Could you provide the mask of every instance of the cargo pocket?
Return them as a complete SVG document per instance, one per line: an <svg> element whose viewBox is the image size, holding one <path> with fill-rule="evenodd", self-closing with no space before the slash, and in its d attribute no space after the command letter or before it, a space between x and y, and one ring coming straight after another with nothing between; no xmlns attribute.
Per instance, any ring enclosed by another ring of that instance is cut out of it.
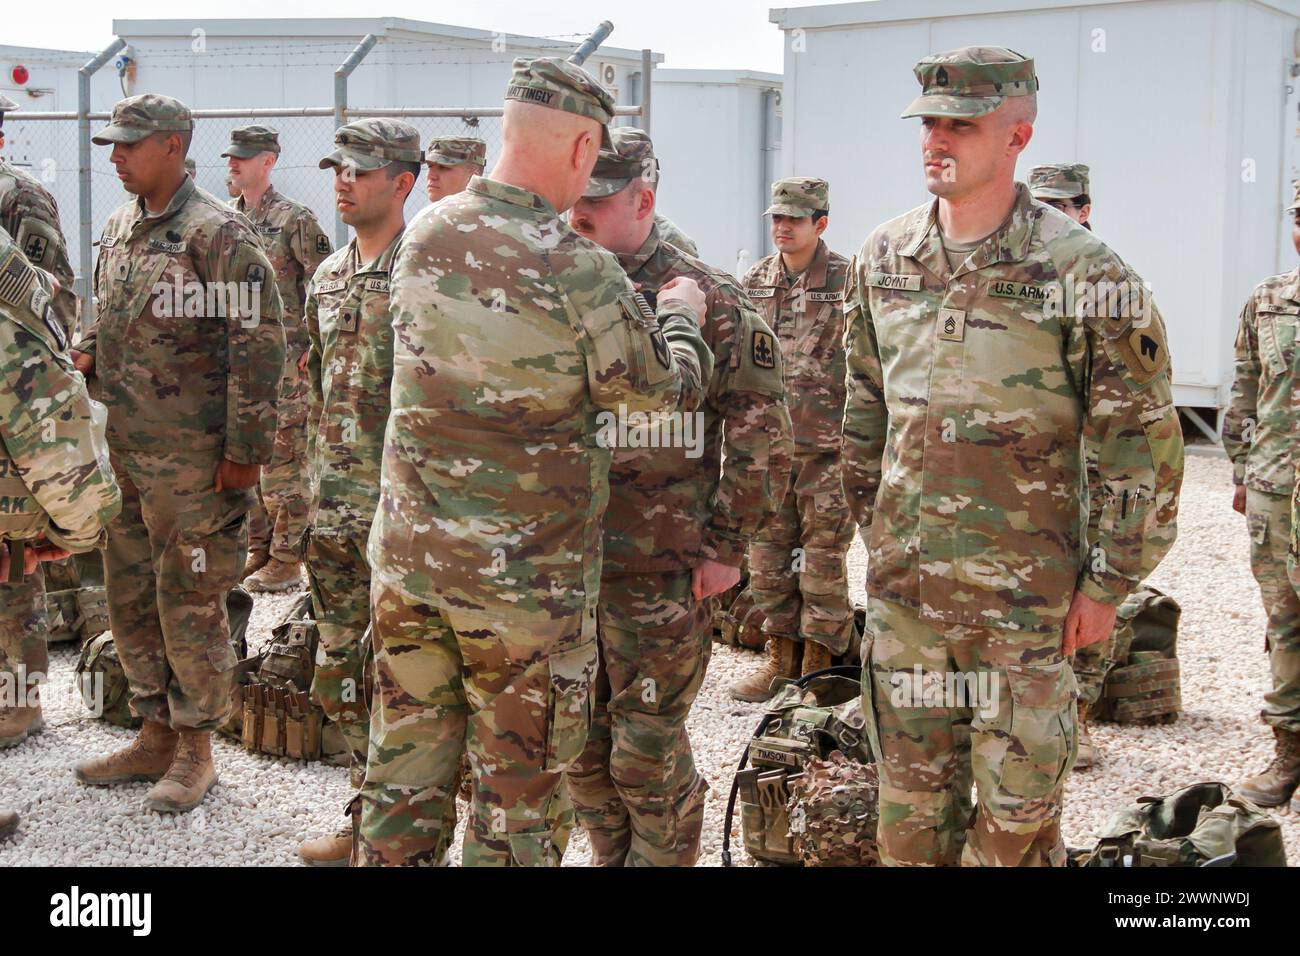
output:
<svg viewBox="0 0 1300 956"><path fill-rule="evenodd" d="M1077 685L1067 659L1047 666L1007 665L1006 672L1012 703L1008 748L1003 761L1000 785L1004 791L1017 796L1034 799L1047 797L1058 787L1067 772L1074 751L1076 722L1072 709L1078 697Z"/></svg>
<svg viewBox="0 0 1300 956"><path fill-rule="evenodd" d="M881 750L877 716L874 698L874 682L872 672L871 653L874 641L873 635L868 631L864 631L860 647L861 667L861 707L864 724L863 731L873 760L879 769L884 766L883 756Z"/></svg>
<svg viewBox="0 0 1300 956"><path fill-rule="evenodd" d="M203 594L220 593L223 597L236 585L248 544L248 523L246 515L241 514L211 534L193 530L180 532L175 540L177 583L182 591Z"/></svg>
<svg viewBox="0 0 1300 956"><path fill-rule="evenodd" d="M507 834L512 864L521 867L559 867L559 853L550 829L519 832Z"/></svg>
<svg viewBox="0 0 1300 956"><path fill-rule="evenodd" d="M230 643L225 640L219 640L209 646L206 652L209 661L218 673L223 673L234 668L238 662L238 657Z"/></svg>
<svg viewBox="0 0 1300 956"><path fill-rule="evenodd" d="M598 644L595 634L595 618L593 610L584 613L583 642L571 649L554 653L548 658L550 691L547 748L545 771L563 772L579 757L585 748L590 727L593 698L592 689L598 661Z"/></svg>
<svg viewBox="0 0 1300 956"><path fill-rule="evenodd" d="M1264 512L1252 512L1247 515L1248 530L1252 543L1257 546L1262 546L1268 543L1269 515Z"/></svg>

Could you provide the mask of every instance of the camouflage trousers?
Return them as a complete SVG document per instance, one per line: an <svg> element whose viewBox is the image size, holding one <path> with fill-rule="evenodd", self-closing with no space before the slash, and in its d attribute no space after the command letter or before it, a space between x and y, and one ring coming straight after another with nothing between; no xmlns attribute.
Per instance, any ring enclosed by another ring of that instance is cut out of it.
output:
<svg viewBox="0 0 1300 956"><path fill-rule="evenodd" d="M1071 660L1071 665L1075 674L1080 694L1080 701L1088 708L1094 708L1101 697L1108 665L1114 650L1114 638L1113 630L1111 635L1101 641L1083 647L1076 650Z"/></svg>
<svg viewBox="0 0 1300 956"><path fill-rule="evenodd" d="M33 574L27 576L19 583L0 582L0 673L18 674L20 665L25 670L28 685L36 683L38 674L42 684L48 676L49 659L47 642L48 624L45 600L45 586L43 570L39 564Z"/></svg>
<svg viewBox="0 0 1300 956"><path fill-rule="evenodd" d="M598 616L600 667L596 681L592 724L586 748L569 771L566 782L578 819L590 838L595 866L693 866L698 855L708 784L696 768L686 727L687 716L702 684L711 652L713 601L696 602L691 593L691 572L607 574L602 578Z"/></svg>
<svg viewBox="0 0 1300 956"><path fill-rule="evenodd" d="M838 655L848 651L853 632L853 615L848 596L846 558L855 527L842 492L838 454L795 456L790 486L778 510L760 528L749 548L750 589L755 602L766 614L765 633L798 640L814 640Z"/></svg>
<svg viewBox="0 0 1300 956"><path fill-rule="evenodd" d="M372 641L375 664L375 687L366 778L363 786L358 861L360 865L437 865L453 834L445 825L448 803L455 798L461 754L467 752L471 775L471 809L463 846L463 866L558 865L573 818L562 777L585 748L590 720L591 686L597 667L596 609L558 620L514 619L427 605L377 583L372 587Z"/></svg>
<svg viewBox="0 0 1300 956"><path fill-rule="evenodd" d="M269 554L272 558L292 564L299 563L301 540L309 522L310 500L306 463L308 398L306 377L299 370L295 360L286 363L278 406L279 420L271 462L262 470L257 499L250 513L250 551L255 554Z"/></svg>
<svg viewBox="0 0 1300 956"><path fill-rule="evenodd" d="M313 526L308 533L305 554L310 590L320 640L311 691L327 717L335 722L351 752L350 774L353 788L359 788L364 777L368 748L370 704L365 692L366 631L370 621L370 572L366 554L366 528L352 533L344 529Z"/></svg>
<svg viewBox="0 0 1300 956"><path fill-rule="evenodd" d="M114 639L131 691L131 713L179 729L212 729L227 715L236 656L231 644L225 597L237 582L247 553L247 511L253 496L251 489L212 491L219 452L157 452L115 451L111 459L123 499L121 515L109 526L105 570L109 615Z"/></svg>
<svg viewBox="0 0 1300 956"><path fill-rule="evenodd" d="M868 735L880 774L880 822L878 837L882 859L887 865L975 865L1022 866L1065 865L1065 852L1059 829L1064 783L1077 751L1076 685L1073 673L1060 652L1061 632L1043 634L921 620L917 611L872 597L868 601L866 634L863 639L863 707ZM972 778L976 788L974 804L967 789Z"/></svg>
<svg viewBox="0 0 1300 956"><path fill-rule="evenodd" d="M1249 531L1251 568L1259 587L1267 619L1265 646L1268 652L1273 689L1265 695L1261 718L1267 725L1300 732L1300 602L1287 571L1291 534L1291 504L1289 495L1275 495L1247 488L1247 526Z"/></svg>

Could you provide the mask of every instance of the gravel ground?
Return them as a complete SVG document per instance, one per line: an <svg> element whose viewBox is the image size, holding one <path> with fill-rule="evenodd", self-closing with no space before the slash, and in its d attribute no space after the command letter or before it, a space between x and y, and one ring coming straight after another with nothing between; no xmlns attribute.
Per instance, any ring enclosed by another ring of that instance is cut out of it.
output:
<svg viewBox="0 0 1300 956"><path fill-rule="evenodd" d="M221 782L201 808L178 818L143 810L144 783L109 790L78 786L69 769L76 760L125 743L131 734L89 717L71 684L76 654L70 644L53 648L51 685L45 692L46 730L19 747L0 753L0 805L21 809L24 820L14 840L0 844L0 865L293 865L298 843L334 825L349 794L343 769L253 756L221 737L215 747ZM1069 845L1088 845L1114 809L1145 793L1162 793L1199 780L1235 780L1263 766L1271 753L1271 737L1257 719L1260 700L1268 685L1267 659L1263 651L1264 614L1249 568L1245 520L1231 511L1231 471L1224 457L1210 453L1189 455L1178 544L1150 581L1183 604L1180 647L1185 715L1174 725L1149 728L1100 724L1092 733L1104 756L1099 766L1073 774L1067 789L1063 828ZM711 785L700 865L719 865L726 798L735 763L761 712L761 706L730 701L725 687L758 663L754 654L716 646L707 680L688 723L698 762ZM258 596L250 630L250 644L259 644L293 599L292 595ZM1300 817L1284 809L1278 813L1292 860L1300 849ZM865 554L857 541L849 557L855 599L860 600ZM571 842L565 865L584 865L590 858L586 839L579 831ZM732 842L738 860L745 861L737 818Z"/></svg>

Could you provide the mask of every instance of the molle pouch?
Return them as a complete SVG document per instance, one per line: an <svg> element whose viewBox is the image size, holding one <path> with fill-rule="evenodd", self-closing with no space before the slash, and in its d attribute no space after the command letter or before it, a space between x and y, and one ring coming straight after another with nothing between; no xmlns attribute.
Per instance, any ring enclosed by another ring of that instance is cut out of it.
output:
<svg viewBox="0 0 1300 956"><path fill-rule="evenodd" d="M269 686L266 690L266 699L263 717L261 738L257 749L264 753L276 756L284 756L284 742L285 734L284 693L282 689Z"/></svg>
<svg viewBox="0 0 1300 956"><path fill-rule="evenodd" d="M246 687L243 702L243 721L241 739L242 744L247 751L256 752L261 738L262 730L261 726L264 709L264 697L266 689L264 685L252 683Z"/></svg>

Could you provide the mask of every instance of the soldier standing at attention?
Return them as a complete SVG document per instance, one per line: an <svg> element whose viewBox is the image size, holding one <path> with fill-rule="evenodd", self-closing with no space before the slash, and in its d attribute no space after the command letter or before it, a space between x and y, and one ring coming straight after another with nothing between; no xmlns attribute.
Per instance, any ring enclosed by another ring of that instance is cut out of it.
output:
<svg viewBox="0 0 1300 956"><path fill-rule="evenodd" d="M685 722L704 678L712 644L713 597L738 583L744 550L760 521L779 506L789 476L791 443L779 357L772 332L733 280L661 239L654 211L659 169L650 139L641 129L611 129L612 149L602 149L589 185L569 217L574 230L612 252L648 301L676 277L691 278L705 294L703 336L714 356L713 373L698 413L682 417L677 437L661 433L649 442L650 428L613 446L609 506L604 517L604 559L597 619L601 655L592 725L586 749L567 774L567 785L580 821L591 840L595 865L693 866L698 854L708 784L696 769Z"/></svg>
<svg viewBox="0 0 1300 956"><path fill-rule="evenodd" d="M38 686L48 674L47 621L44 575L39 565L28 575L14 582L0 579L0 672L14 676L24 675L23 694L18 694L13 706L0 699L0 749L16 746L44 728ZM0 228L7 232L28 263L54 276L58 286L51 303L52 313L63 329L65 343L72 340L77 330L77 300L73 290L74 276L60 224L56 200L36 177L0 158ZM3 120L5 112L18 110L18 104L0 94L0 148L3 144Z"/></svg>
<svg viewBox="0 0 1300 956"><path fill-rule="evenodd" d="M1059 823L1064 781L1074 757L1077 689L1068 656L1112 633L1117 606L1157 564L1173 542L1183 459L1182 438L1171 395L1163 323L1137 277L1109 248L1068 218L1036 202L1014 178L1016 158L1032 138L1038 84L1032 60L1002 47L971 47L926 57L914 68L923 93L902 115L920 117L924 171L935 200L875 229L850 266L845 302L848 396L844 422L844 487L868 543L868 627L863 639L863 710L881 779L879 844L884 862L899 865L1064 865ZM1084 430L1097 442L1099 492L1081 515ZM977 803L968 831L961 782L974 778ZM933 686L945 688L943 706L920 706Z"/></svg>
<svg viewBox="0 0 1300 956"><path fill-rule="evenodd" d="M1090 222L1091 204L1088 166L1081 163L1037 165L1028 172L1027 181L1031 197L1058 210L1085 228L1091 230ZM1090 736L1088 725L1089 710L1097 705L1102 693L1107 664L1113 652L1114 637L1113 633L1103 640L1077 649L1072 659L1072 665L1080 691L1078 706L1078 746L1074 769L1084 769L1096 763L1098 751ZM1096 455L1091 443L1085 438L1084 447L1089 497L1099 493L1096 472Z"/></svg>
<svg viewBox="0 0 1300 956"><path fill-rule="evenodd" d="M430 202L436 202L447 196L458 194L464 190L473 176L484 174L486 159L486 143L481 139L470 137L442 137L431 140L422 159L427 167L426 191Z"/></svg>
<svg viewBox="0 0 1300 956"><path fill-rule="evenodd" d="M611 451L599 442L601 410L624 414L697 408L713 359L700 335L703 295L687 278L661 289L657 314L633 288L614 256L572 231L561 216L582 194L613 114L613 101L589 74L562 59L517 59L506 95L502 153L490 178L474 177L466 190L420 212L399 244L391 276L394 347L392 409L385 437L380 502L369 544L376 684L358 854L362 864L437 864L447 840L441 824L455 791L461 754L468 751L473 795L462 860L467 865L557 865L562 851L563 775L585 748L597 656L596 613Z"/></svg>
<svg viewBox="0 0 1300 956"><path fill-rule="evenodd" d="M363 664L368 644L364 637L370 622L370 571L364 550L379 499L384 430L389 412L393 346L389 273L404 224L403 207L416 182L422 156L417 129L401 121L364 118L337 129L334 151L320 161L321 168L333 169L337 209L355 234L351 242L328 257L309 282L305 321L310 343L307 377L311 410L309 455L312 520L304 553L321 647L311 690L328 717L336 722L351 751L351 784L359 790L365 772L369 723ZM299 858L309 866L347 865L353 851L358 802L349 802L350 823L335 833L309 841L299 849Z"/></svg>
<svg viewBox="0 0 1300 956"><path fill-rule="evenodd" d="M194 127L189 108L171 97L145 93L120 101L93 143L112 146L111 159L125 188L136 197L113 213L103 231L95 274L98 320L74 356L96 371L108 413L108 440L123 499L122 516L110 527L105 563L110 622L132 696L131 711L144 720L136 739L123 750L75 765L77 780L99 786L151 779L146 805L158 811L183 812L195 808L217 779L211 755L211 731L228 713L236 656L231 644L225 602L247 555L247 519L261 465L271 460L284 347L279 294L257 236L242 215L196 187L182 167Z"/></svg>
<svg viewBox="0 0 1300 956"><path fill-rule="evenodd" d="M251 510L249 556L243 572L244 585L251 591L283 591L300 585L300 548L309 517L306 461L308 398L304 371L308 346L307 333L302 320L307 284L332 246L311 209L278 193L269 180L281 150L276 129L258 124L232 130L230 146L221 155L227 159L231 185L240 192L232 205L254 225L273 269L282 304L286 354L278 407L278 421L273 458L260 477L258 499Z"/></svg>
<svg viewBox="0 0 1300 956"><path fill-rule="evenodd" d="M77 372L67 351L66 331L51 307L59 285L32 266L5 228L0 228L0 397L0 543L0 580L11 581L38 574L39 562L104 547L106 525L119 513L122 498L111 468L105 434L106 415L103 406L89 398L83 377ZM16 812L0 810L0 839L12 833L19 821Z"/></svg>
<svg viewBox="0 0 1300 956"><path fill-rule="evenodd" d="M1271 728L1275 739L1275 756L1262 772L1246 779L1237 789L1258 805L1269 807L1286 803L1300 783L1300 600L1286 571L1292 533L1291 493L1295 483L1294 453L1297 425L1295 353L1300 316L1300 268L1264 280L1253 291L1242 309L1235 347L1235 372L1230 404L1222 427L1223 445L1234 466L1234 510L1245 515L1250 538L1251 564L1268 618L1265 637L1273 688L1265 697L1261 718ZM1296 184L1295 200L1288 208L1295 248L1300 251L1300 184Z"/></svg>
<svg viewBox="0 0 1300 956"><path fill-rule="evenodd" d="M750 593L766 615L767 659L755 673L731 686L732 698L756 702L769 699L773 679L811 673L831 665L832 657L849 651L854 635L853 614L848 595L846 559L855 526L841 488L840 437L844 406L843 292L848 261L828 248L821 236L828 224L829 188L825 180L793 177L772 185L771 235L779 251L755 264L744 278L745 290L777 334L783 359L787 400L793 425L795 450L790 486L774 517L763 524L749 549Z"/></svg>

